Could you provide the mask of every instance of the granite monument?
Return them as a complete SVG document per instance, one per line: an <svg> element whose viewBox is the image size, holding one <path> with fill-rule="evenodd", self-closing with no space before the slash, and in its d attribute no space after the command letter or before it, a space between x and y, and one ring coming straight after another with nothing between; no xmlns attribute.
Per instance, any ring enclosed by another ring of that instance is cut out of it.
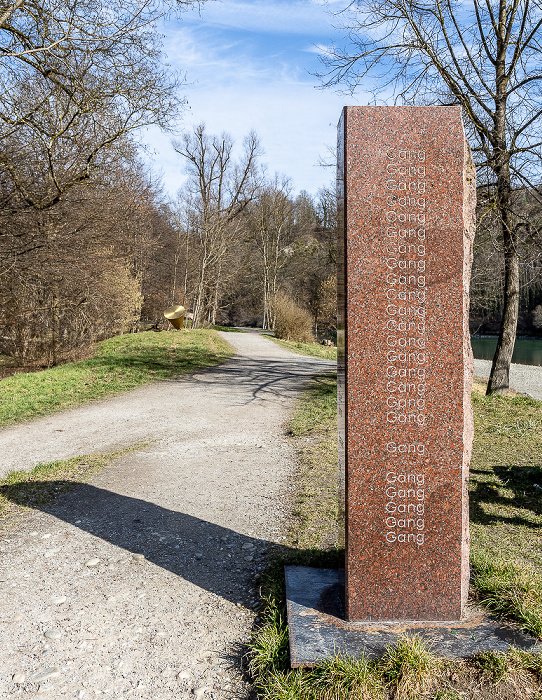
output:
<svg viewBox="0 0 542 700"><path fill-rule="evenodd" d="M347 620L459 620L466 600L469 580L468 473L473 431L470 395L473 367L468 324L469 281L475 223L475 171L465 136L459 107L344 107L339 129L339 205L341 222L339 241L339 440L345 548L345 615Z"/></svg>

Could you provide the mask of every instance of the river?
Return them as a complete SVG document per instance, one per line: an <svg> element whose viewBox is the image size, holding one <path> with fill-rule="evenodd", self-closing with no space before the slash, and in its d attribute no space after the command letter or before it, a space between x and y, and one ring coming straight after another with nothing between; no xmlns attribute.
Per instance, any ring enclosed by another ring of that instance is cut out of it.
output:
<svg viewBox="0 0 542 700"><path fill-rule="evenodd" d="M518 364L542 366L542 339L528 338L517 338L516 340L512 362ZM478 359L492 360L497 344L497 336L471 336L471 341L474 357Z"/></svg>

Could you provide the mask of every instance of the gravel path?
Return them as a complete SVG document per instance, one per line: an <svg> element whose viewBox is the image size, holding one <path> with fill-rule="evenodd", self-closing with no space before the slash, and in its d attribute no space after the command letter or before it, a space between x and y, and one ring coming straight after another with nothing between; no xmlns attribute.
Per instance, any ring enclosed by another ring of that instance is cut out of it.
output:
<svg viewBox="0 0 542 700"><path fill-rule="evenodd" d="M510 387L520 393L527 394L535 399L542 400L542 367L536 366L516 364L512 364L510 371ZM474 359L474 375L488 380L491 368L491 361Z"/></svg>
<svg viewBox="0 0 542 700"><path fill-rule="evenodd" d="M137 698L157 700L249 697L239 663L254 620L255 586L268 549L281 539L282 499L295 457L284 436L284 425L297 393L309 376L335 364L295 355L256 334L229 334L224 336L239 353L222 366L176 380L160 382L119 397L0 431L0 449L3 470L28 467L37 462L111 449L145 439L153 441L148 447L122 458L87 484L59 498L54 505L26 515L18 526L0 536L2 594L0 601L0 697L45 698Z"/></svg>

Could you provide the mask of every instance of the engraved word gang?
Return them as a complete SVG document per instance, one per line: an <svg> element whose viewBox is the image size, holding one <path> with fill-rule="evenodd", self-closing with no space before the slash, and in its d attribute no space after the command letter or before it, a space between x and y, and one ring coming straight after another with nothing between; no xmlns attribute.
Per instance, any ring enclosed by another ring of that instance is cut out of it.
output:
<svg viewBox="0 0 542 700"><path fill-rule="evenodd" d="M426 374L427 364L426 341L426 245L427 175L425 150L413 148L401 149L390 148L386 153L384 184L386 192L384 218L385 315L386 366L384 370L386 397L386 421L390 428L406 425L426 426ZM386 461L387 467L383 516L385 540L388 544L413 544L421 547L425 541L425 474L420 470L406 472L402 466L404 454L415 460L425 454L424 443L400 444L391 441L386 444Z"/></svg>

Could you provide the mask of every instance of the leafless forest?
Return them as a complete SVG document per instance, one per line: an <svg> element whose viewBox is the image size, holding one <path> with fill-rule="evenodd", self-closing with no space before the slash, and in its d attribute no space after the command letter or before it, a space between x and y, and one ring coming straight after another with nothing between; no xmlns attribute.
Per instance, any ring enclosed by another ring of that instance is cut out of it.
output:
<svg viewBox="0 0 542 700"><path fill-rule="evenodd" d="M287 175L270 175L266 170L258 137L254 132L236 145L227 134L210 134L203 125L187 131L182 126L182 81L163 68L159 35L153 23L163 12L173 12L193 2L168 3L157 0L46 0L14 0L0 5L0 357L6 366L50 366L85 354L95 341L162 321L162 310L174 303L183 304L193 315L193 325L222 324L274 326L277 299L286 299L311 313L314 336L333 338L335 330L336 206L333 187L311 194L295 194ZM502 314L504 257L497 218L487 204L481 207L472 280L472 331L497 333ZM542 336L542 251L540 239L541 206L528 187L518 188L511 194L519 225L520 294L519 333ZM188 177L175 201L168 200L143 163L138 149L137 132L151 123L170 130L179 165L179 174ZM492 200L480 185L480 202Z"/></svg>

